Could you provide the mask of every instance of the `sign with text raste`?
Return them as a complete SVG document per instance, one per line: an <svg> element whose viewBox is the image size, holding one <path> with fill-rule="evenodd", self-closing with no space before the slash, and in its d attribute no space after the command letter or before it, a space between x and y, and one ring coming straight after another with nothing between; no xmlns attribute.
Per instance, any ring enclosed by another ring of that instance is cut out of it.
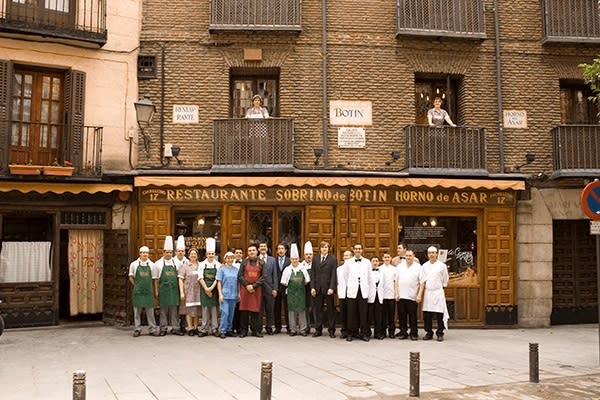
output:
<svg viewBox="0 0 600 400"><path fill-rule="evenodd" d="M342 127L338 129L338 147L343 148L365 148L366 144L366 134L364 128L352 127Z"/></svg>
<svg viewBox="0 0 600 400"><path fill-rule="evenodd" d="M199 122L198 106L194 105L173 105L173 123L178 124L194 124Z"/></svg>
<svg viewBox="0 0 600 400"><path fill-rule="evenodd" d="M354 101L334 100L330 102L330 124L336 126L372 126L372 101Z"/></svg>

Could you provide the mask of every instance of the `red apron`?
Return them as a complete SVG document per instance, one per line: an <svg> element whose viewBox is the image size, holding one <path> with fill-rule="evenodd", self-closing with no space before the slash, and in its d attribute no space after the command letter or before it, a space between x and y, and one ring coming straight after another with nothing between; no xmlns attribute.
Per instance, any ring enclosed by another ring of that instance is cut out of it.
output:
<svg viewBox="0 0 600 400"><path fill-rule="evenodd" d="M249 293L245 286L240 285L240 303L239 307L240 311L260 312L261 308L262 291L262 287L256 288L254 293ZM259 280L261 276L261 268L256 261L246 263L243 278L248 284L252 284Z"/></svg>

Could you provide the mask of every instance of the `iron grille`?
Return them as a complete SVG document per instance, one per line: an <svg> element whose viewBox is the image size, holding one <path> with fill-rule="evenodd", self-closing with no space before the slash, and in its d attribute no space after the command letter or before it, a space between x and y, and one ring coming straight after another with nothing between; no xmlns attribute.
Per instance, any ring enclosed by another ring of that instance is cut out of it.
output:
<svg viewBox="0 0 600 400"><path fill-rule="evenodd" d="M595 0L543 0L543 9L544 35L543 42L600 42L600 18L598 10L598 2Z"/></svg>
<svg viewBox="0 0 600 400"><path fill-rule="evenodd" d="M554 158L553 163L554 175L561 176L584 177L597 177L600 173L600 125L560 125L555 127L551 130L553 141Z"/></svg>
<svg viewBox="0 0 600 400"><path fill-rule="evenodd" d="M289 31L299 32L301 29L301 0L210 0L210 23L209 28L211 31L218 30L256 30Z"/></svg>
<svg viewBox="0 0 600 400"><path fill-rule="evenodd" d="M106 212L102 211L62 211L61 214L61 225L107 225L107 216Z"/></svg>

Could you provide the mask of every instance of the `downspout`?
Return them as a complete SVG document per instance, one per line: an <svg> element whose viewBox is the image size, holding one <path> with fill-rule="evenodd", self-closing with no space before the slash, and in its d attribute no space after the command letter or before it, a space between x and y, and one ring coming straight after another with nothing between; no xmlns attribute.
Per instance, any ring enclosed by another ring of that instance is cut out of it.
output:
<svg viewBox="0 0 600 400"><path fill-rule="evenodd" d="M328 80L327 69L328 65L327 52L327 0L321 0L322 14L322 90L322 131L323 136L322 140L323 144L323 165L326 169L328 165L328 105L327 86Z"/></svg>
<svg viewBox="0 0 600 400"><path fill-rule="evenodd" d="M500 173L505 173L504 150L503 123L503 109L502 86L501 56L500 49L500 34L499 23L498 0L494 0L494 14L495 36L496 67L497 102L497 124L499 143Z"/></svg>
<svg viewBox="0 0 600 400"><path fill-rule="evenodd" d="M168 160L165 164L163 155L164 153L164 120L165 114L164 110L165 98L165 45L163 42L161 45L161 82L160 91L161 89L160 98L160 108L161 106L160 115L160 151L159 158L161 166L165 166L168 165Z"/></svg>

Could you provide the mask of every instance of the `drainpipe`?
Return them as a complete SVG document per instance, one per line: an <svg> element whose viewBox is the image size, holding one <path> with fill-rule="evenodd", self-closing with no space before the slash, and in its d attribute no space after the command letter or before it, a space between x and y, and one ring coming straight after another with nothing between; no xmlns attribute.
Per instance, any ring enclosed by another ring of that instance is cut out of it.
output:
<svg viewBox="0 0 600 400"><path fill-rule="evenodd" d="M323 165L326 169L328 165L328 106L327 85L328 81L327 68L328 64L327 53L327 0L321 0L322 14L322 70L323 68L322 77L322 97L323 101L322 106L323 107L322 114L322 126L323 136L322 140L323 144Z"/></svg>
<svg viewBox="0 0 600 400"><path fill-rule="evenodd" d="M167 166L168 162L165 163L163 155L164 155L164 120L165 114L164 110L165 98L165 45L163 42L161 45L161 68L160 105L161 110L160 113L160 152L159 157L161 166Z"/></svg>
<svg viewBox="0 0 600 400"><path fill-rule="evenodd" d="M495 41L496 63L496 74L497 96L497 124L499 143L500 173L504 173L505 171L504 149L503 126L503 109L502 86L501 56L500 51L500 34L499 23L498 0L494 0L493 4L494 6Z"/></svg>

